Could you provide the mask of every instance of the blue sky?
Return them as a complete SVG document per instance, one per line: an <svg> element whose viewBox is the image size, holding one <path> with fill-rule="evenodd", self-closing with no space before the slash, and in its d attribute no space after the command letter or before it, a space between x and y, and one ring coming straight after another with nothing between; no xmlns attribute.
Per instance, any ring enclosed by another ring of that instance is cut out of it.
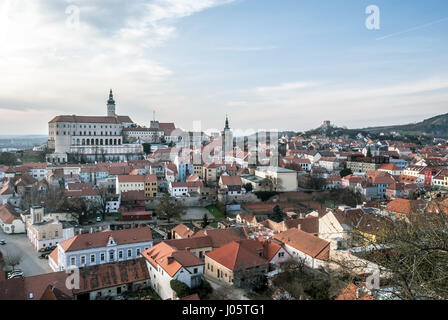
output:
<svg viewBox="0 0 448 320"><path fill-rule="evenodd" d="M448 2L441 0L414 1L310 0L135 0L130 3L123 0L5 0L0 7L0 71L0 134L46 133L48 121L56 114L78 114L101 115L105 113L108 88L114 89L118 112L129 115L139 124L148 125L154 109L160 121L173 121L180 127L191 128L194 120L202 120L202 129L222 127L227 112L233 128L301 130L317 127L324 120L331 120L340 126L357 127L412 122L446 112L448 93L447 51L448 19ZM380 30L368 30L365 25L368 5L377 5L380 11ZM79 11L79 24L66 24L74 9Z"/></svg>

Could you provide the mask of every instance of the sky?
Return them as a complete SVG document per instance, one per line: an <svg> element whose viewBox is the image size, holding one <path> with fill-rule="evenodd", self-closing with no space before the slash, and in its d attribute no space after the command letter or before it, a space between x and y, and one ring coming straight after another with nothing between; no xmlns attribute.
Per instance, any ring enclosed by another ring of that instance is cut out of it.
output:
<svg viewBox="0 0 448 320"><path fill-rule="evenodd" d="M160 122L175 122L178 127L192 130L194 121L201 121L201 129L222 128L227 114L233 129L272 129L301 131L318 127L324 119L348 128L410 123L448 112L448 1L440 0L203 0L0 0L0 134L48 134L48 121L59 114L105 115L109 89L113 88L118 114L128 115L138 124L148 126L154 112ZM376 6L374 11L366 10L371 4Z"/></svg>

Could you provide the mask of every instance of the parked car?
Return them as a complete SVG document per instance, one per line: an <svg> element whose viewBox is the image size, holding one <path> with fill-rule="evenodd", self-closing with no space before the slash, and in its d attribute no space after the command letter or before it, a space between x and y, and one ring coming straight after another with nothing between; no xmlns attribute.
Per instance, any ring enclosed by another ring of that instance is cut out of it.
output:
<svg viewBox="0 0 448 320"><path fill-rule="evenodd" d="M0 239L0 245L5 245L6 243L6 241L2 239L1 241Z"/></svg>
<svg viewBox="0 0 448 320"><path fill-rule="evenodd" d="M101 217L97 217L96 220L97 222L101 222L102 221Z"/></svg>
<svg viewBox="0 0 448 320"><path fill-rule="evenodd" d="M48 259L49 253L43 253L39 255L38 258L41 259Z"/></svg>
<svg viewBox="0 0 448 320"><path fill-rule="evenodd" d="M8 275L8 279L19 278L19 277L23 277L24 274L23 273L21 270L13 270L15 271L11 271Z"/></svg>

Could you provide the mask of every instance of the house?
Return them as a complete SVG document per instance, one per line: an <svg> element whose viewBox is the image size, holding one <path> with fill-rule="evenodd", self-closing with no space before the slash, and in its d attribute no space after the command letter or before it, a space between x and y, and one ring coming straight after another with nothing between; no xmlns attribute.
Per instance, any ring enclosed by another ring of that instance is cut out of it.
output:
<svg viewBox="0 0 448 320"><path fill-rule="evenodd" d="M337 249L345 247L350 237L347 229L343 227L339 220L337 219L332 211L327 211L323 216L319 217L319 232L318 234L319 238L329 241L331 245L331 249Z"/></svg>
<svg viewBox="0 0 448 320"><path fill-rule="evenodd" d="M279 191L287 192L292 191L297 191L298 186L297 177L297 173L296 171L284 168L268 166L269 167L258 167L255 171L255 176L256 176L262 179L268 178L274 180L274 190Z"/></svg>
<svg viewBox="0 0 448 320"><path fill-rule="evenodd" d="M145 259L141 258L85 267L79 269L79 288L73 289L73 295L75 300L99 300L120 295L130 290L130 292L145 288L150 286L149 274Z"/></svg>
<svg viewBox="0 0 448 320"><path fill-rule="evenodd" d="M397 198L387 203L385 209L387 212L395 214L396 217L399 218L405 217L407 215L411 214L422 213L425 208L426 204L423 200L412 200Z"/></svg>
<svg viewBox="0 0 448 320"><path fill-rule="evenodd" d="M171 196L176 197L188 196L188 183L186 182L170 182L169 185L169 192Z"/></svg>
<svg viewBox="0 0 448 320"><path fill-rule="evenodd" d="M328 171L330 172L341 169L340 168L340 161L335 157L321 157L319 161L318 162L319 166L324 168Z"/></svg>
<svg viewBox="0 0 448 320"><path fill-rule="evenodd" d="M144 191L145 189L145 182L147 178L145 175L117 175L116 178L116 192L119 194L123 192L136 191Z"/></svg>
<svg viewBox="0 0 448 320"><path fill-rule="evenodd" d="M240 195L244 193L246 192L242 186L243 184L240 176L237 175L233 176L225 175L221 175L220 179L219 180L219 186L223 192L228 195L233 196Z"/></svg>
<svg viewBox="0 0 448 320"><path fill-rule="evenodd" d="M205 254L205 274L219 281L232 285L234 284L239 287L246 288L251 288L257 285L252 282L259 280L269 271L269 262L264 255L265 253L263 243L256 240L249 240L233 241L223 246Z"/></svg>
<svg viewBox="0 0 448 320"><path fill-rule="evenodd" d="M153 198L157 196L158 188L158 182L157 175L153 174L150 174L145 177L144 185L145 187L145 197L148 198Z"/></svg>
<svg viewBox="0 0 448 320"><path fill-rule="evenodd" d="M201 284L204 270L204 262L197 257L188 250L179 250L171 246L164 241L157 244L153 247L143 252L142 255L145 259L149 273L151 287L153 288L162 299L177 299L176 295L171 286L171 280L177 280L184 283L191 288L197 287Z"/></svg>
<svg viewBox="0 0 448 320"><path fill-rule="evenodd" d="M387 220L383 220L380 216L376 216L372 213L368 213L362 209L358 208L359 209L348 209L342 212L340 211L335 214L336 219L338 220L341 225L348 233L351 237L347 241L355 240L358 244L368 246L366 245L375 244L382 230L388 222Z"/></svg>
<svg viewBox="0 0 448 320"><path fill-rule="evenodd" d="M313 235L296 228L292 228L280 233L274 235L274 239L283 244L286 251L294 260L302 260L309 268L318 268L326 265L330 257L330 242L319 238Z"/></svg>
<svg viewBox="0 0 448 320"><path fill-rule="evenodd" d="M185 225L184 224L180 224L171 230L172 235L172 239L182 239L189 238L193 236L195 232Z"/></svg>
<svg viewBox="0 0 448 320"><path fill-rule="evenodd" d="M9 204L0 205L0 226L3 231L8 234L14 234L25 233L25 224L20 214L16 211L14 207L8 203Z"/></svg>
<svg viewBox="0 0 448 320"><path fill-rule="evenodd" d="M257 226L259 223L259 221L256 216L251 213L247 212L242 212L244 213L238 213L236 217L236 222L240 224L244 224L250 226ZM265 219L267 219L267 216L264 216Z"/></svg>
<svg viewBox="0 0 448 320"><path fill-rule="evenodd" d="M7 182L3 183L3 184L0 189L0 205L7 204L9 199L13 197L14 195L14 190L10 185L8 180Z"/></svg>
<svg viewBox="0 0 448 320"><path fill-rule="evenodd" d="M275 222L269 219L266 220L261 223L263 226L271 230L275 233L282 232L292 228L297 228L308 233L312 234L317 236L319 232L319 221L318 217L308 215L306 218L287 219L280 222Z"/></svg>
<svg viewBox="0 0 448 320"><path fill-rule="evenodd" d="M73 225L55 220L44 221L44 208L35 206L30 209L31 213L30 218L26 220L26 232L29 240L36 250L38 250L55 246L59 243L68 239L74 237L74 229Z"/></svg>
<svg viewBox="0 0 448 320"><path fill-rule="evenodd" d="M392 163L387 163L389 164L384 164L379 167L377 171L381 171L389 173L390 175L397 176L401 175L403 171L403 169L399 167Z"/></svg>
<svg viewBox="0 0 448 320"><path fill-rule="evenodd" d="M87 234L80 234L57 244L57 248L53 250L49 256L49 264L53 271L58 271L65 270L72 267L78 267L95 265L127 260L138 258L143 251L153 246L152 234L149 227L118 230L113 231L109 230Z"/></svg>
<svg viewBox="0 0 448 320"><path fill-rule="evenodd" d="M64 271L54 272L28 277L5 280L0 280L0 300L89 300L102 299L119 295L127 291L134 291L149 286L149 274L144 258L139 259L110 263L97 266L84 267L79 269L79 287L76 288L75 283L72 283L73 288L68 287L67 282L71 274Z"/></svg>

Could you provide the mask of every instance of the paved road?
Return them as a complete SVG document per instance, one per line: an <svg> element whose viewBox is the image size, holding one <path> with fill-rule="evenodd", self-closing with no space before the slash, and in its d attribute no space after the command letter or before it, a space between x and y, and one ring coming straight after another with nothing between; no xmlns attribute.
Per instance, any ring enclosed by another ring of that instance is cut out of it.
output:
<svg viewBox="0 0 448 320"><path fill-rule="evenodd" d="M22 260L19 266L14 267L17 269L21 269L25 276L32 276L52 272L52 271L48 264L48 260L38 258L39 253L36 251L29 241L25 234L11 235L5 234L0 228L0 240L4 240L8 243L5 245L0 245L0 251L2 251L3 255L7 255L10 252L15 253L19 252L22 256Z"/></svg>
<svg viewBox="0 0 448 320"><path fill-rule="evenodd" d="M186 210L186 214L182 216L182 220L186 221L187 220L201 220L203 217L206 213L209 219L214 219L214 217L206 208L200 207L188 207Z"/></svg>

